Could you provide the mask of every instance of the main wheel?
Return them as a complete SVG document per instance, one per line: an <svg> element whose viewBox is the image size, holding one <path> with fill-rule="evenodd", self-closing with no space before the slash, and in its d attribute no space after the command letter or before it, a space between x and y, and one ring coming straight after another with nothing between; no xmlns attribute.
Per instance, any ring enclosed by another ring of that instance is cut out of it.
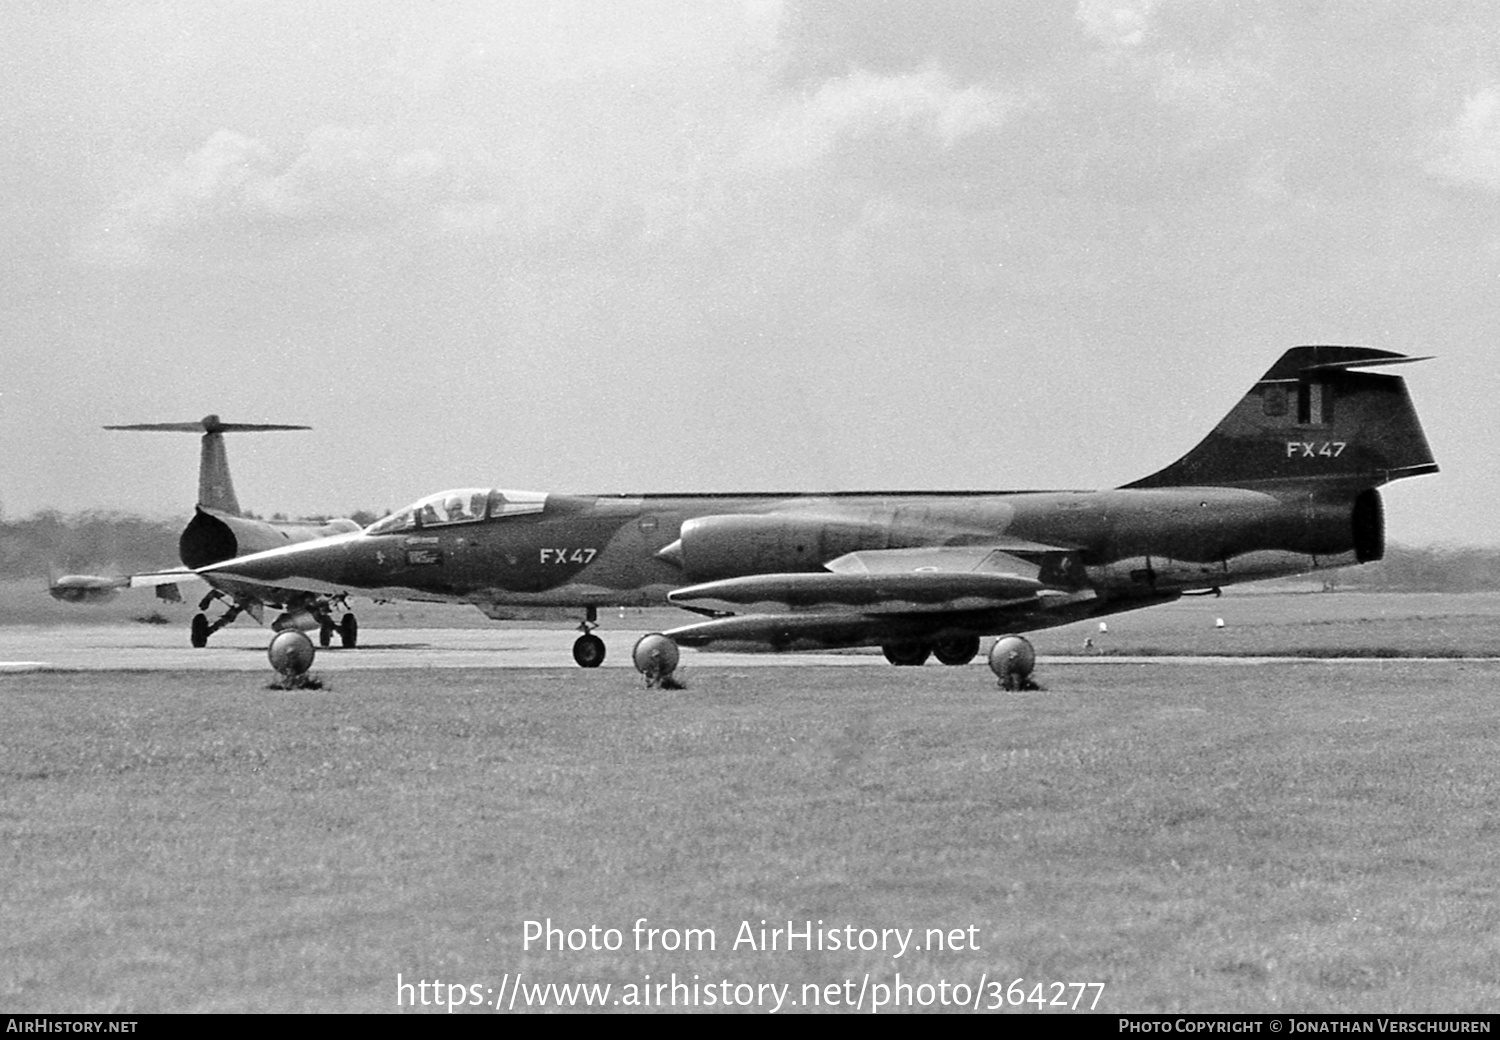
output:
<svg viewBox="0 0 1500 1040"><path fill-rule="evenodd" d="M332 637L336 626L330 621L325 621L320 623L319 628L319 644L323 647L329 647L332 641Z"/></svg>
<svg viewBox="0 0 1500 1040"><path fill-rule="evenodd" d="M191 623L190 632L191 645L195 648L202 648L206 646L210 633L210 624L205 614L200 613L195 615Z"/></svg>
<svg viewBox="0 0 1500 1040"><path fill-rule="evenodd" d="M976 634L972 636L961 636L939 641L933 647L934 654L942 664L950 666L962 666L972 661L979 651L980 639Z"/></svg>
<svg viewBox="0 0 1500 1040"><path fill-rule="evenodd" d="M922 666L930 656L932 648L927 644L902 642L883 645L881 649L885 657L892 665L901 666Z"/></svg>
<svg viewBox="0 0 1500 1040"><path fill-rule="evenodd" d="M356 617L351 613L345 615L338 626L342 646L347 649L356 648L358 637L358 623Z"/></svg>
<svg viewBox="0 0 1500 1040"><path fill-rule="evenodd" d="M579 637L573 647L573 656L578 665L584 668L596 668L600 666L606 657L606 646L600 638L592 634L586 634Z"/></svg>

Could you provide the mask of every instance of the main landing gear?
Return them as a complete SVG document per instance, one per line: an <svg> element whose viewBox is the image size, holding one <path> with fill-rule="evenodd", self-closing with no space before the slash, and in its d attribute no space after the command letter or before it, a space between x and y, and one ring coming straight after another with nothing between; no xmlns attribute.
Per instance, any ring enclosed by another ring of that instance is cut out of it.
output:
<svg viewBox="0 0 1500 1040"><path fill-rule="evenodd" d="M967 665L978 653L980 640L977 636L960 636L938 640L932 643L908 641L883 644L881 650L887 661L896 666L921 666L934 654L942 664L952 666Z"/></svg>
<svg viewBox="0 0 1500 1040"><path fill-rule="evenodd" d="M918 642L901 642L886 644L881 647L883 654L890 663L897 666L921 666L933 655L944 665L959 666L969 664L978 654L980 641L978 636L960 636L928 643ZM1029 641L1019 635L1002 635L995 640L988 655L988 664L998 678L1002 688L1014 691L1039 689L1031 677L1036 661L1035 649Z"/></svg>
<svg viewBox="0 0 1500 1040"><path fill-rule="evenodd" d="M322 598L314 597L287 605L288 612L279 619L274 627L280 630L291 628L305 629L310 627L310 622L317 624L319 644L323 647L330 647L335 634L339 635L340 645L346 649L355 649L358 644L359 625L356 616L349 610L345 593ZM343 616L337 621L333 620L335 609L343 611Z"/></svg>
<svg viewBox="0 0 1500 1040"><path fill-rule="evenodd" d="M606 655L606 647L602 639L592 634L592 630L598 626L597 617L597 607L589 605L586 609L586 618L578 627L583 634L574 642L573 655L577 664L584 668L598 668L603 662Z"/></svg>

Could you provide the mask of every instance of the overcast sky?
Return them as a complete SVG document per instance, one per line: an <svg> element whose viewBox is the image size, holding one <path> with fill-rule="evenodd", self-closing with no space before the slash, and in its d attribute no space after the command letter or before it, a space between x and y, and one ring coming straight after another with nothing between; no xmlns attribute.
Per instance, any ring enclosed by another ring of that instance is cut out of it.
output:
<svg viewBox="0 0 1500 1040"><path fill-rule="evenodd" d="M238 436L228 447L241 502L265 513L383 510L453 485L584 491L1112 487L1157 469L1192 446L1286 347L1348 342L1438 358L1404 370L1443 472L1386 490L1392 540L1500 543L1500 358L1500 6L1485 2L1142 0L927 0L500 2L40 0L0 4L0 360L0 509L11 518L45 507L184 514L196 491L197 444L185 435L104 433L102 423L196 420L309 423L314 432Z"/></svg>

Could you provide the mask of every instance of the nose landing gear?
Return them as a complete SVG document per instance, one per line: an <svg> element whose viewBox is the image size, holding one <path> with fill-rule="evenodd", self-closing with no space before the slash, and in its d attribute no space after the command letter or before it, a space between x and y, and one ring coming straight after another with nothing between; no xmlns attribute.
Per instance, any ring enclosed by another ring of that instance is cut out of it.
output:
<svg viewBox="0 0 1500 1040"><path fill-rule="evenodd" d="M602 639L592 634L592 630L598 626L597 617L597 607L589 605L586 609L586 618L578 627L583 634L575 641L573 648L573 657L579 666L585 668L598 668L603 662L606 655L606 647Z"/></svg>

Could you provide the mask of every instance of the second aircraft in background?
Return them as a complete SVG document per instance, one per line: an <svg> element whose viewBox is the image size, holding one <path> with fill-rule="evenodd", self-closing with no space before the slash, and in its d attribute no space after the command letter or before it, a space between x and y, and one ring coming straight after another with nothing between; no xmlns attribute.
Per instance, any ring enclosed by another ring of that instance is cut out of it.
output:
<svg viewBox="0 0 1500 1040"><path fill-rule="evenodd" d="M140 424L105 426L112 430L201 433L199 488L195 513L178 540L182 569L135 575L68 575L52 580L48 590L58 600L87 603L111 597L123 589L154 586L163 600L181 601L176 584L202 578L210 587L190 625L191 645L203 648L212 634L246 612L261 622L265 607L286 611L272 627L319 627L323 646L328 646L336 633L345 648L357 645L358 625L341 590L307 591L236 579L232 575L199 573L198 569L240 556L359 531L359 524L345 518L326 521L266 521L244 515L230 477L223 437L225 433L307 430L311 427L294 425L227 423L210 414L197 422ZM216 620L210 620L206 612L217 601L227 608Z"/></svg>

